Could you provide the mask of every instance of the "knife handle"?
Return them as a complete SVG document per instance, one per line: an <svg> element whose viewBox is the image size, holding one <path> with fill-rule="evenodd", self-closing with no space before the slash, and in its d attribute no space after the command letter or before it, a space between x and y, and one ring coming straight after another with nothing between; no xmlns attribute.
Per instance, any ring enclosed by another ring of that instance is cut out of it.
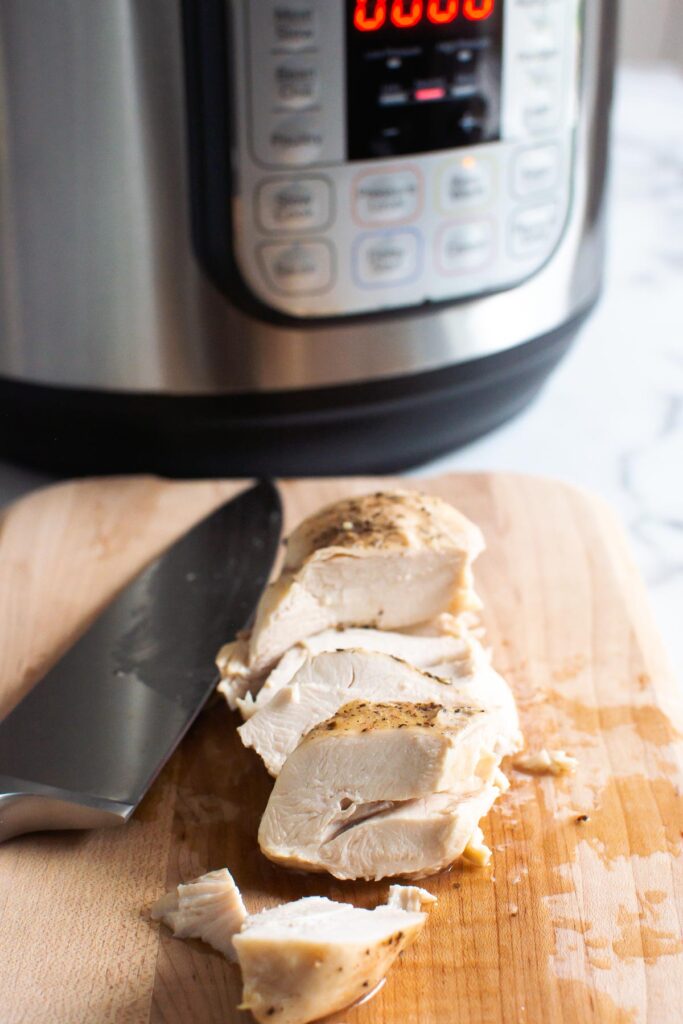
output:
<svg viewBox="0 0 683 1024"><path fill-rule="evenodd" d="M0 843L17 836L30 832L69 829L84 829L106 827L122 824L131 816L134 807L94 798L88 803L84 803L81 796L77 801L73 795L63 790L50 790L50 787L32 785L23 781L0 776Z"/></svg>

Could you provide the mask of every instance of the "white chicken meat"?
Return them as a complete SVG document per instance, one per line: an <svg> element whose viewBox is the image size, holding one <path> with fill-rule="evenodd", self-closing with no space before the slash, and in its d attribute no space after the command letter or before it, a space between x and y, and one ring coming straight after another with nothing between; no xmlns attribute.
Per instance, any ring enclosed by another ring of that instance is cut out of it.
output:
<svg viewBox="0 0 683 1024"><path fill-rule="evenodd" d="M204 875L188 883L179 885L156 902L151 909L152 920L161 920L179 938L197 938L203 940L231 960L236 959L232 938L240 929L248 917L239 891L229 871L224 868Z"/></svg>
<svg viewBox="0 0 683 1024"><path fill-rule="evenodd" d="M345 499L325 508L300 524L288 539L284 566L280 577L268 587L259 603L245 661L251 674L262 672L275 664L286 651L301 640L331 628L363 625L386 630L402 629L431 619L443 612L460 612L480 606L473 590L471 564L485 546L480 530L446 501L414 491L392 491Z"/></svg>
<svg viewBox="0 0 683 1024"><path fill-rule="evenodd" d="M428 915L419 911L408 911L394 905L365 910L319 897L309 897L250 916L234 941L244 982L242 1009L249 1009L260 1024L307 1024L364 998L375 990L399 955L419 935Z"/></svg>
<svg viewBox="0 0 683 1024"><path fill-rule="evenodd" d="M311 731L286 760L276 781L259 828L259 846L267 857L292 868L328 872L341 879L377 879L399 875L417 878L442 870L463 853L479 823L501 791L500 755L496 751L497 729L492 715L480 708L465 705L448 709L434 703L373 703L353 701Z"/></svg>
<svg viewBox="0 0 683 1024"><path fill-rule="evenodd" d="M242 1009L248 1009L260 1024L307 1024L373 994L400 953L418 936L428 918L422 908L436 901L432 895L416 887L391 886L387 903L369 911L321 897L307 897L248 916L240 893L228 869L221 869L207 874L166 894L152 907L152 919L163 921L178 938L199 938L213 946L232 961L238 961L243 977Z"/></svg>
<svg viewBox="0 0 683 1024"><path fill-rule="evenodd" d="M306 662L295 675L290 684L282 688L238 729L242 742L260 755L271 775L278 775L286 759L310 730L333 715L345 704L354 700L370 702L434 702L446 708L473 702L491 712L497 732L495 748L502 756L520 749L519 721L514 700L507 684L492 668L483 654L470 664L472 675L447 678L424 671L388 655L358 650L319 654ZM448 672L447 666L440 666L439 671Z"/></svg>

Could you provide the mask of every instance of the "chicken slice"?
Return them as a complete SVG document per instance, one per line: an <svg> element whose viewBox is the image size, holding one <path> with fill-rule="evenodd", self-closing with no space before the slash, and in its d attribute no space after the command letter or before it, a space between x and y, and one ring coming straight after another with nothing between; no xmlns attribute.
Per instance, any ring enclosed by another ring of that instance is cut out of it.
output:
<svg viewBox="0 0 683 1024"><path fill-rule="evenodd" d="M400 632L362 628L330 629L304 639L288 650L268 673L252 673L246 663L248 652L248 641L241 639L223 647L216 660L222 677L218 689L225 697L232 710L238 707L245 720L272 697L279 689L287 685L308 657L331 651L359 649L393 655L419 668L426 668L444 661L458 667L463 675L471 671L472 651L471 645L457 618L444 615L421 627Z"/></svg>
<svg viewBox="0 0 683 1024"><path fill-rule="evenodd" d="M306 1024L350 1005L375 990L398 956L418 935L426 922L426 913L407 911L397 906L381 906L370 911L318 897L309 897L250 916L234 941L243 977L243 1000L240 1008L249 1010L260 1024Z"/></svg>
<svg viewBox="0 0 683 1024"><path fill-rule="evenodd" d="M247 914L239 891L229 871L225 868L204 875L186 884L179 884L175 891L169 892L153 905L151 912L152 920L161 920L179 938L200 938L234 962L236 958L232 939L247 919Z"/></svg>
<svg viewBox="0 0 683 1024"><path fill-rule="evenodd" d="M472 840L479 836L478 823L488 812L500 793L495 785L487 783L464 793L460 787L457 792L436 793L420 799L397 804L361 822L357 827L342 833L326 846L321 864L308 870L325 870L339 878L349 879L358 877L377 880L397 876L418 880L435 874L447 868L460 857L482 866L488 863L491 854L486 847L488 857L471 856Z"/></svg>
<svg viewBox="0 0 683 1024"><path fill-rule="evenodd" d="M249 670L257 674L275 663L289 648L305 638L338 626L372 626L387 630L400 629L428 620L443 612L465 610L480 606L472 587L471 563L485 547L480 530L444 500L412 491L394 491L346 499L328 507L301 523L289 538L283 573L265 592L258 607L247 658Z"/></svg>
<svg viewBox="0 0 683 1024"><path fill-rule="evenodd" d="M283 687L261 708L256 704L255 712L238 731L245 746L253 748L262 758L269 772L277 776L286 759L314 727L332 716L344 705L353 700L378 703L395 701L408 702L433 702L447 708L474 702L494 714L492 723L497 731L495 749L502 755L519 750L521 745L518 716L514 700L507 684L492 668L482 652L476 656L476 665L471 676L459 676L455 667L453 682L423 671L388 655L357 650L324 653L310 659L296 673L290 685Z"/></svg>
<svg viewBox="0 0 683 1024"><path fill-rule="evenodd" d="M489 711L495 718L499 733L497 748L503 757L516 753L524 747L524 738L520 728L518 711L513 693L508 683L493 667L488 656L477 642L471 639L475 650L475 669L470 675L462 676L459 665L451 663L442 663L432 667L429 672L450 685L453 690L458 692L463 702L473 702Z"/></svg>
<svg viewBox="0 0 683 1024"><path fill-rule="evenodd" d="M222 647L215 661L222 676L217 689L225 698L231 710L239 709L244 718L248 717L255 706L253 695L258 694L265 686L269 688L268 692L273 693L288 683L308 657L307 651L303 645L296 645L286 652L269 673L252 673L243 659L247 657L248 643L243 638Z"/></svg>
<svg viewBox="0 0 683 1024"><path fill-rule="evenodd" d="M288 866L315 871L328 871L336 877L377 879L397 875L421 877L439 870L461 855L479 823L501 791L497 784L500 755L495 752L497 736L494 716L480 708L463 705L449 710L435 703L368 703L354 700L312 730L286 760L276 780L259 829L259 844L266 857Z"/></svg>
<svg viewBox="0 0 683 1024"><path fill-rule="evenodd" d="M245 720L262 707L283 687L292 681L307 659L323 653L358 650L390 655L419 669L427 669L436 664L447 662L452 666L452 671L465 675L473 670L474 658L472 645L467 638L446 634L438 636L417 636L406 633L357 628L343 630L328 630L307 639L286 653L267 678L259 690L255 700L238 700L237 705Z"/></svg>

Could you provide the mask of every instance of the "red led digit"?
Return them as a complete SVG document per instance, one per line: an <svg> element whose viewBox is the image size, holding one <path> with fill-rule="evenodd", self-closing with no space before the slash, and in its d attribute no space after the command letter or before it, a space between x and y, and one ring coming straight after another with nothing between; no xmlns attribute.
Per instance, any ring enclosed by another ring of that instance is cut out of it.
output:
<svg viewBox="0 0 683 1024"><path fill-rule="evenodd" d="M429 0L427 12L427 16L430 21L435 24L444 24L452 22L457 17L459 0Z"/></svg>
<svg viewBox="0 0 683 1024"><path fill-rule="evenodd" d="M391 11L391 21L397 27L402 28L413 27L420 21L423 15L423 0L409 0L409 8L406 12L406 5L405 0L393 0Z"/></svg>
<svg viewBox="0 0 683 1024"><path fill-rule="evenodd" d="M387 0L375 0L374 7L374 12L370 15L367 10L372 0L356 0L356 7L353 21L355 28L361 31L366 32L374 31L380 29L384 24L386 20L387 6Z"/></svg>
<svg viewBox="0 0 683 1024"><path fill-rule="evenodd" d="M463 9L463 13L466 18L474 21L487 19L492 14L495 4L495 0L464 0Z"/></svg>

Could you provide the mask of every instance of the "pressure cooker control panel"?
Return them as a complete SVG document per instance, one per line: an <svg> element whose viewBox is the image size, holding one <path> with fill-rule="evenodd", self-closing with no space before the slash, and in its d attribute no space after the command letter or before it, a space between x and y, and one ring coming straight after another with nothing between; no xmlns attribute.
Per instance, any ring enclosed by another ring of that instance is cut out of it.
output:
<svg viewBox="0 0 683 1024"><path fill-rule="evenodd" d="M580 0L234 0L231 4L235 116L233 204L234 253L243 278L260 301L274 310L298 317L324 317L374 312L458 299L507 288L533 274L546 262L562 236L570 205L573 136L576 118Z"/></svg>

